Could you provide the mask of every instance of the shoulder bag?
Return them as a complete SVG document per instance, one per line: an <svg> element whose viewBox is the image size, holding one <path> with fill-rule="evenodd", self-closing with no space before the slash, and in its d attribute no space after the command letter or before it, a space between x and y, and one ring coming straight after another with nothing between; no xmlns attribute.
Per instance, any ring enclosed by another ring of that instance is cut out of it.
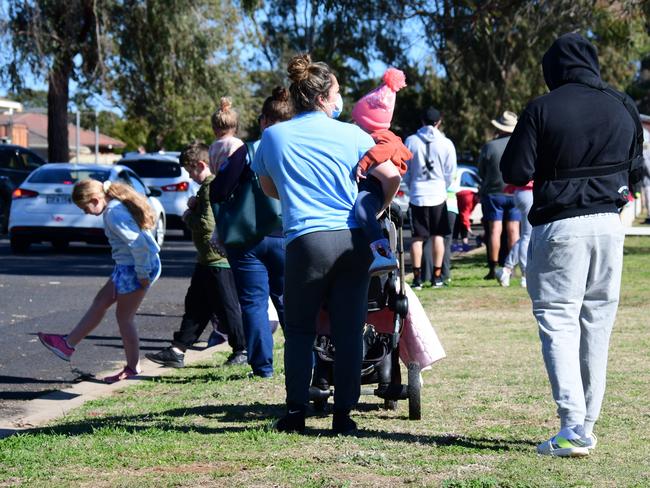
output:
<svg viewBox="0 0 650 488"><path fill-rule="evenodd" d="M227 247L247 248L252 247L259 242L267 235L281 228L282 222L280 204L278 200L271 198L264 194L260 184L258 175L254 173L250 166L254 153L252 143L246 143L248 152L247 162L238 183L228 197L215 208L217 233L221 242Z"/></svg>

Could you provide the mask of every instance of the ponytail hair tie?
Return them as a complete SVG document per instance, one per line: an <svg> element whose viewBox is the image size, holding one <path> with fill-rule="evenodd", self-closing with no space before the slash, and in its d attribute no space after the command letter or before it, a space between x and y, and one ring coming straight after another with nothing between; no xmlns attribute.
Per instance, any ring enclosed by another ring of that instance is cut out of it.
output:
<svg viewBox="0 0 650 488"><path fill-rule="evenodd" d="M107 180L103 182L102 185L104 193L108 193L109 190L111 186L111 181Z"/></svg>

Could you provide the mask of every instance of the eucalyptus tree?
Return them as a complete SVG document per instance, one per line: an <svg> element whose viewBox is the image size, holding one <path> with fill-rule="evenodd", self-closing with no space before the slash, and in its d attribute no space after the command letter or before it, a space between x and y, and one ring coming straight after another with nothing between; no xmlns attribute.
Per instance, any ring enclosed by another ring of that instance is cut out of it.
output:
<svg viewBox="0 0 650 488"><path fill-rule="evenodd" d="M105 61L110 43L108 36L110 13L113 4L112 0L66 0L6 0L7 18L2 27L10 48L4 54L5 62L2 67L2 74L9 79L14 90L20 90L27 76L46 81L48 86L47 100L48 110L48 160L53 161L67 161L69 157L68 128L68 109L70 81L74 79L80 87L92 88L105 75Z"/></svg>
<svg viewBox="0 0 650 488"><path fill-rule="evenodd" d="M234 105L241 113L244 123L253 118L248 87L248 76L241 67L240 55L245 46L239 34L240 17L238 10L227 0L121 0L115 11L112 35L117 46L116 56L111 59L112 88L127 118L146 129L145 142L149 149L174 148L194 138L208 139L212 137L209 116L216 107L221 96L228 95L233 98Z"/></svg>
<svg viewBox="0 0 650 488"><path fill-rule="evenodd" d="M532 2L514 2L509 0L406 0L405 13L420 20L427 43L434 52L442 72L443 86L439 103L448 116L447 127L458 146L476 149L486 135L490 119L505 109L520 111L528 100L544 93L546 89L541 70L541 57L554 39L565 32L578 31L589 37L599 50L603 79L623 90L633 77L635 68L633 62L639 59L647 42L639 34L643 32L642 2L635 0L608 2L597 0L541 0Z"/></svg>

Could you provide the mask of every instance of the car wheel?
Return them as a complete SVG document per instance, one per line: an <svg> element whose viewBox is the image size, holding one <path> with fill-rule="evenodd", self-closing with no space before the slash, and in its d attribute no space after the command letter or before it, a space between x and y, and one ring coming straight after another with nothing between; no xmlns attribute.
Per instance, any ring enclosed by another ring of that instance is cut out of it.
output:
<svg viewBox="0 0 650 488"><path fill-rule="evenodd" d="M68 241L64 239L57 239L52 241L52 245L56 251L62 251L66 250L69 246L69 241Z"/></svg>
<svg viewBox="0 0 650 488"><path fill-rule="evenodd" d="M162 213L158 218L155 225L154 234L155 239L158 245L162 247L164 242L165 236L165 222Z"/></svg>
<svg viewBox="0 0 650 488"><path fill-rule="evenodd" d="M19 237L10 237L10 248L13 253L22 253L26 252L29 248L31 244L29 240Z"/></svg>

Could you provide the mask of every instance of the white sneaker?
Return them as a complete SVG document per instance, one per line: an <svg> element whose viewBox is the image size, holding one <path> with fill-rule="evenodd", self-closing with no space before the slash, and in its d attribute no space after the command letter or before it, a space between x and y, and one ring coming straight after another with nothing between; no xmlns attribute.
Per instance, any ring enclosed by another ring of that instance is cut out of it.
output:
<svg viewBox="0 0 650 488"><path fill-rule="evenodd" d="M584 439L571 428L565 427L559 433L537 446L537 450L538 454L560 457L582 457L590 455L587 446L586 439Z"/></svg>
<svg viewBox="0 0 650 488"><path fill-rule="evenodd" d="M584 425L577 425L571 428L576 434L580 436L585 443L586 448L591 451L596 447L598 440L596 436L593 432L589 435L585 435Z"/></svg>
<svg viewBox="0 0 650 488"><path fill-rule="evenodd" d="M521 279L520 286L523 288L527 288L527 283L525 275L524 277L523 275Z"/></svg>
<svg viewBox="0 0 650 488"><path fill-rule="evenodd" d="M509 268L500 268L495 271L495 275L497 280L503 288L504 287L509 287L510 283L510 279L512 272Z"/></svg>
<svg viewBox="0 0 650 488"><path fill-rule="evenodd" d="M595 434L592 433L592 434L583 438L584 442L585 440L586 448L591 451L596 448L598 440Z"/></svg>

